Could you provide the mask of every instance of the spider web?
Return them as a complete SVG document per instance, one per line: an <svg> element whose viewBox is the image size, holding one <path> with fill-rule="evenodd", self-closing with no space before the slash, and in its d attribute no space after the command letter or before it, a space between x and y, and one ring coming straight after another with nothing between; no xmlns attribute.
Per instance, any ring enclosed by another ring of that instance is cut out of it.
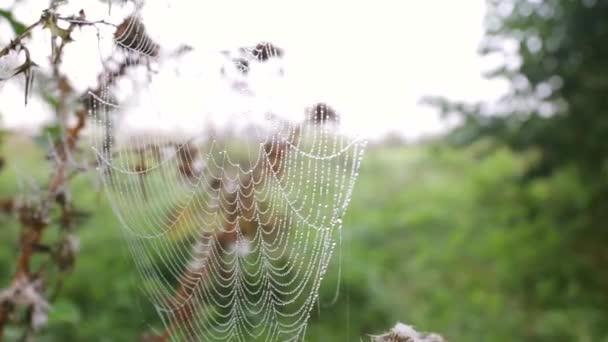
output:
<svg viewBox="0 0 608 342"><path fill-rule="evenodd" d="M276 102L272 92L261 92L249 83L250 72L284 56L283 50L267 42L216 52L208 61L219 61L216 71L221 77L208 91L223 92L225 109L210 108L204 94L196 93L188 79L200 85L217 76L207 69L181 77L184 83L172 84L173 93L161 87L174 54L164 52L149 36L139 16L131 16L121 23L114 34L111 58L104 61L103 87L91 92L90 110L93 120L93 148L108 198L119 220L141 280L140 287L157 311L164 325L162 336L173 340L236 341L264 340L277 341L303 340L311 310L318 300L318 291L339 238L344 214L349 204L366 142L341 133L339 115L324 102L301 109L301 115L284 115L273 108ZM163 117L178 119L181 111L203 113L215 118L197 132L162 130ZM147 117L145 128L136 132L128 125L128 111L137 106ZM284 70L280 67L263 77L281 80ZM195 91L206 92L202 86Z"/></svg>

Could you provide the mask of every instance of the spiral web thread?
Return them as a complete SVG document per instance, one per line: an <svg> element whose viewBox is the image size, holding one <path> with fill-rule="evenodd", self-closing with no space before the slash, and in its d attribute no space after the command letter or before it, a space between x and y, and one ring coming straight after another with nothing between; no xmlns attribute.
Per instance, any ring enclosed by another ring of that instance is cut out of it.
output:
<svg viewBox="0 0 608 342"><path fill-rule="evenodd" d="M116 32L114 54L121 63L109 63L103 87L91 94L91 113L94 120L93 147L109 201L120 221L141 280L140 287L157 311L164 325L163 338L182 341L242 341L261 340L280 341L303 340L311 310L318 300L318 290L342 230L342 218L349 203L366 142L341 134L337 114L325 104L302 110L304 119L294 123L269 114L263 122L247 125L235 119L232 135L192 137L152 134L131 136L121 142L110 137L122 130L117 117L122 108L115 100L118 70L126 65L143 67L159 54L159 46L148 37L141 22L131 17ZM269 58L281 58L270 44L238 50L249 57L246 63L229 59L229 64L241 71L244 64L249 69Z"/></svg>

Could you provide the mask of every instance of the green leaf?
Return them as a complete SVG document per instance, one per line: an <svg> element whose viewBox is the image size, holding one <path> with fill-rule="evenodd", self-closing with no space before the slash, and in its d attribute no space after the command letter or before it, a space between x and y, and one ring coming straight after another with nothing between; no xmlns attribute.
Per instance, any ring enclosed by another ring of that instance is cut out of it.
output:
<svg viewBox="0 0 608 342"><path fill-rule="evenodd" d="M10 24L16 35L20 35L21 34L26 30L26 26L22 23L16 20L11 12L4 10L0 9L0 17L1 17L7 20Z"/></svg>
<svg viewBox="0 0 608 342"><path fill-rule="evenodd" d="M57 140L61 137L62 131L62 127L57 124L52 124L44 127L38 136L35 137L34 140L36 144L44 148L48 146L49 142L51 143Z"/></svg>
<svg viewBox="0 0 608 342"><path fill-rule="evenodd" d="M64 29L58 26L55 20L51 18L47 20L46 20L43 26L45 28L49 29L53 37L59 37L64 41L72 41L71 37L70 36L70 32L68 29Z"/></svg>
<svg viewBox="0 0 608 342"><path fill-rule="evenodd" d="M59 300L53 304L50 312L49 313L49 324L66 323L75 324L79 322L81 318L81 313L79 308L73 303L69 301L65 300Z"/></svg>

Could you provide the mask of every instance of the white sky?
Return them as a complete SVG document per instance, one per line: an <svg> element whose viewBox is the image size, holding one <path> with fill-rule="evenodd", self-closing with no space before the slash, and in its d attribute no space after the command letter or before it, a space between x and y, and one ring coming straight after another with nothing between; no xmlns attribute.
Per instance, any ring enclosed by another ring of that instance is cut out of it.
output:
<svg viewBox="0 0 608 342"><path fill-rule="evenodd" d="M349 1L327 0L289 1L282 0L228 1L157 0L149 1L144 13L144 19L152 36L168 49L184 43L195 47L195 53L162 72L150 89L151 96L143 97L140 105L129 110L129 122L134 126L161 122L164 117L163 125L196 126L201 124L201 111L219 113L261 105L260 101L240 100L223 89L218 74L217 50L253 44L263 40L272 42L286 50L284 79L272 75L271 68L252 70L252 85L257 92L273 98L274 107L299 115L304 106L324 100L337 109L347 130L375 138L389 131L398 131L410 139L441 131L445 127L435 110L418 104L424 95L442 95L453 99L476 100L493 100L506 90L506 83L482 79L481 73L488 65L476 53L483 31L484 0L453 1L449 0L385 0ZM83 31L66 52L66 69L78 86L84 88L93 81L99 69L99 59L94 31ZM19 84L13 81L0 91L0 110L4 124L14 128L29 126L49 117L43 106L35 101L24 109ZM83 5L89 19L99 19L107 16L107 6L93 1L74 1L72 5L77 10ZM34 22L47 1L31 1L17 13L24 22ZM40 41L39 57L48 51L48 38L40 31L34 38ZM113 22L120 21L121 9L114 6ZM0 9L9 5L12 0L0 0ZM149 114L150 109L157 112L152 121ZM174 115L176 103L180 110L180 115Z"/></svg>

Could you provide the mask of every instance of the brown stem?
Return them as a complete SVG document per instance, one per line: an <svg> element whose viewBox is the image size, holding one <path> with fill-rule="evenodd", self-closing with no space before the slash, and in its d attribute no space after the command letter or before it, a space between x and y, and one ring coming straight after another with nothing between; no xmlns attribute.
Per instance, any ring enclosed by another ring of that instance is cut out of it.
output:
<svg viewBox="0 0 608 342"><path fill-rule="evenodd" d="M12 213L15 207L15 202L13 199L9 198L4 198L6 199L0 199L0 212L6 214Z"/></svg>
<svg viewBox="0 0 608 342"><path fill-rule="evenodd" d="M86 123L86 111L82 110L77 113L77 123L66 132L67 143L62 144L60 139L54 145L61 145L57 166L48 184L48 193L38 208L26 206L16 206L13 200L3 200L0 207L6 212L17 210L22 229L19 245L19 252L17 258L15 274L13 278L13 284L20 281L31 281L35 276L31 269L31 261L34 254L38 252L38 248L42 243L43 231L48 225L45 219L49 209L57 199L57 195L64 187L67 179L69 164L69 155L74 149L81 132ZM59 65L64 44L62 44L56 55L52 57L54 76L59 81L60 97L60 105L56 113L61 118L66 112L67 97L74 92L66 77L59 74ZM39 20L30 26L7 46L0 51L0 56L6 55L8 51L18 45L22 39L26 37L31 30L48 19L49 12L45 11ZM4 333L4 329L14 308L13 303L0 303L0 342Z"/></svg>
<svg viewBox="0 0 608 342"><path fill-rule="evenodd" d="M0 302L0 342L4 341L3 340L4 332L4 328L7 323L9 319L10 312L12 311L12 308L10 308L11 304L10 303L6 303Z"/></svg>
<svg viewBox="0 0 608 342"><path fill-rule="evenodd" d="M254 205L255 197L245 195L241 200L242 205L234 199L229 201L225 206L221 206L225 211L227 216L231 216L229 221L234 223L226 223L224 230L216 233L212 238L214 242L210 248L217 251L229 249L231 245L237 242L236 224L240 225L240 232L245 236L253 236L259 225L253 220L254 216ZM172 335L179 329L190 329L190 322L201 309L202 303L193 303L189 302L183 304L176 312L175 317L163 334L158 336L149 337L144 341L164 342L169 341ZM198 283L204 284L208 276L209 268L204 267L197 270L188 270L181 275L180 285L174 298L190 298L194 289L190 286L194 277ZM285 155L285 145L278 144L273 148L266 146L265 150L268 157L269 164L265 166L267 172L281 173L283 159ZM261 169L242 179L241 184L246 185L255 180L260 175ZM238 216L248 218L239 223ZM174 214L169 214L170 221L174 222ZM227 197L234 196L234 193L226 192ZM210 183L211 191L214 190ZM220 191L226 191L226 189L220 189ZM254 191L252 186L250 191ZM252 208L248 210L243 208Z"/></svg>

